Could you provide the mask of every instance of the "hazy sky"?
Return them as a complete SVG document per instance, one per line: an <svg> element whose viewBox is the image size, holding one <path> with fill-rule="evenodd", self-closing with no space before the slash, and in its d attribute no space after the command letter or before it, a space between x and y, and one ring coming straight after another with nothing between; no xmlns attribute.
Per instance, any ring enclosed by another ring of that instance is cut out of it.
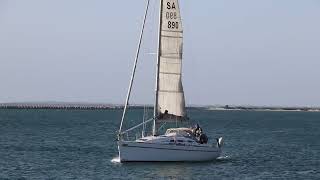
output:
<svg viewBox="0 0 320 180"><path fill-rule="evenodd" d="M215 104L320 106L320 0L180 0L183 18L184 34L184 49L183 80L187 104ZM89 0L85 1L79 0L0 0L0 102L49 101L123 103L125 98L145 5L145 0ZM137 103L153 103L154 82L156 35L157 29L155 20L157 12L157 0L152 0L150 15L148 22L132 102Z"/></svg>

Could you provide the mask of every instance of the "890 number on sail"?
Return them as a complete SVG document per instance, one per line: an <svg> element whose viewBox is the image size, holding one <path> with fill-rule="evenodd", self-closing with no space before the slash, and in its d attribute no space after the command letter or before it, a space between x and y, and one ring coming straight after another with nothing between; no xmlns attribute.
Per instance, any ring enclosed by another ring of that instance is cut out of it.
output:
<svg viewBox="0 0 320 180"><path fill-rule="evenodd" d="M179 23L177 22L168 21L168 28L171 29L178 29L179 27Z"/></svg>

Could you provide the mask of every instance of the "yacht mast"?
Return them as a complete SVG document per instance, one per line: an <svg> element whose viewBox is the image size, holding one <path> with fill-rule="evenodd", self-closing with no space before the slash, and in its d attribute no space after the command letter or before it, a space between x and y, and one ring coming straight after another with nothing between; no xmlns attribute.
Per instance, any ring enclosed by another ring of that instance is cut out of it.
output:
<svg viewBox="0 0 320 180"><path fill-rule="evenodd" d="M159 23L158 38L158 42L157 59L156 77L155 100L154 109L153 133L153 135L156 135L156 121L158 114L158 98L159 80L159 72L160 66L161 46L161 37L162 25L161 27L162 22L162 18L163 4L163 0L160 0L159 9Z"/></svg>

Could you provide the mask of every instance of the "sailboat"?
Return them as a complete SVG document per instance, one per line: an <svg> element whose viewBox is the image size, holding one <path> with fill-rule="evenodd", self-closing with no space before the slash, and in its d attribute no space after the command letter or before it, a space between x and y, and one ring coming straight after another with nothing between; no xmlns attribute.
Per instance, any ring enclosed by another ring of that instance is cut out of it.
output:
<svg viewBox="0 0 320 180"><path fill-rule="evenodd" d="M222 137L218 138L211 142L198 124L191 126L178 126L178 124L185 124L191 120L186 113L185 100L182 82L182 58L183 32L179 4L178 0L160 0L159 9L159 21L158 44L156 74L155 100L153 117L149 120L145 120L140 124L123 131L123 125L129 104L130 97L140 51L141 44L150 2L150 0L147 0L146 8L141 32L129 87L118 134L118 144L119 158L121 162L140 161L206 161L213 160L219 157L222 151L223 140ZM127 135L130 131L143 127L143 131L142 136L131 141ZM147 123L152 123L152 134L145 135L145 127ZM177 126L163 129L164 125L172 123ZM161 133L161 128L164 133Z"/></svg>

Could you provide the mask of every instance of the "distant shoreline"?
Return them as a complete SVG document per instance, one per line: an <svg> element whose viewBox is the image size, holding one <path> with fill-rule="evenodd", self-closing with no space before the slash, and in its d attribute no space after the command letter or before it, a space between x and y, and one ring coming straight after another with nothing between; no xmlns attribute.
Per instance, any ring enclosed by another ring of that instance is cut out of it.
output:
<svg viewBox="0 0 320 180"><path fill-rule="evenodd" d="M232 107L209 107L208 110L219 111L285 111L308 112L320 112L320 108L316 107L269 107L251 106L234 106Z"/></svg>
<svg viewBox="0 0 320 180"><path fill-rule="evenodd" d="M119 109L123 109L123 105L108 104L80 103L4 103L0 104L0 109L49 109L84 110L100 110ZM316 107L282 107L260 106L231 106L227 105L223 106L222 105L210 106L191 106L186 107L189 108L202 109L206 110L219 111L294 111L301 112L299 111L308 112L320 112L320 108ZM142 109L146 107L149 108L154 108L150 105L143 106L145 105L131 105L130 108L133 109Z"/></svg>
<svg viewBox="0 0 320 180"><path fill-rule="evenodd" d="M95 110L102 109L100 110L107 109L120 109L124 107L121 105L103 104L75 103L3 103L1 104L0 105L0 109L76 109L91 110Z"/></svg>

